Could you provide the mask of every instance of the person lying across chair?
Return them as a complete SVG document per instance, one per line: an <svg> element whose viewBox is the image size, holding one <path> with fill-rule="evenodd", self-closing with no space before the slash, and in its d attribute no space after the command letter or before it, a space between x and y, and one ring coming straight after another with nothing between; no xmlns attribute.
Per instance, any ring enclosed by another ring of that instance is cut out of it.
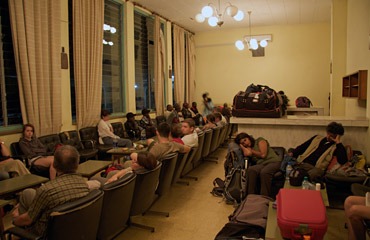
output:
<svg viewBox="0 0 370 240"><path fill-rule="evenodd" d="M30 174L30 173L24 164L24 163L19 160L16 160L10 157L10 152L3 141L3 140L0 139L0 149L1 147L0 154L1 154L0 159L0 170L3 174L0 174L0 180L4 179L9 178L9 173L13 176L19 176L23 175Z"/></svg>
<svg viewBox="0 0 370 240"><path fill-rule="evenodd" d="M324 174L327 167L330 163L333 157L336 156L338 163L343 164L348 161L347 157L347 153L343 145L340 141L341 136L345 133L342 124L335 122L331 122L326 128L326 136L322 136L316 135L312 137L308 140L294 149L289 155L296 158L300 168L302 168L307 171L311 181L317 182L321 182Z"/></svg>

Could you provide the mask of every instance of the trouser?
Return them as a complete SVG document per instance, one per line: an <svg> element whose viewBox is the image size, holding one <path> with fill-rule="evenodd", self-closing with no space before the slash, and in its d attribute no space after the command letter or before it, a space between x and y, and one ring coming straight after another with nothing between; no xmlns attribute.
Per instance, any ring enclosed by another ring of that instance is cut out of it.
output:
<svg viewBox="0 0 370 240"><path fill-rule="evenodd" d="M129 148L133 147L133 144L131 140L122 138L117 138L117 146L122 147L129 147ZM102 142L103 140L104 144L109 145L113 145L113 138L111 137L104 137L103 139L102 137Z"/></svg>
<svg viewBox="0 0 370 240"><path fill-rule="evenodd" d="M308 163L302 162L298 164L299 167L307 171L308 175L309 175L310 181L318 183L320 183L324 180L322 179L325 173L324 171Z"/></svg>
<svg viewBox="0 0 370 240"><path fill-rule="evenodd" d="M9 176L8 172L0 170L0 181L3 180L10 178L9 177Z"/></svg>
<svg viewBox="0 0 370 240"><path fill-rule="evenodd" d="M252 166L248 167L247 172L247 177L246 175L247 181L247 194L256 194L257 192L258 187L257 186L258 178L259 176L261 186L260 193L262 195L271 197L271 192L273 175L279 170L281 163L282 162L272 162L265 165L259 164Z"/></svg>
<svg viewBox="0 0 370 240"><path fill-rule="evenodd" d="M361 196L365 197L366 193L366 192L370 192L370 187L368 186L357 183L353 183L351 186L351 190L353 194L353 195L357 196Z"/></svg>
<svg viewBox="0 0 370 240"><path fill-rule="evenodd" d="M18 176L29 174L31 174L30 173L23 163L19 160L8 159L1 162L0 163L0 169L1 171L5 171L9 173L15 173L17 177Z"/></svg>
<svg viewBox="0 0 370 240"><path fill-rule="evenodd" d="M23 191L20 197L18 210L19 214L20 215L28 211L29 208L32 202L36 195L36 190L31 188L23 190Z"/></svg>

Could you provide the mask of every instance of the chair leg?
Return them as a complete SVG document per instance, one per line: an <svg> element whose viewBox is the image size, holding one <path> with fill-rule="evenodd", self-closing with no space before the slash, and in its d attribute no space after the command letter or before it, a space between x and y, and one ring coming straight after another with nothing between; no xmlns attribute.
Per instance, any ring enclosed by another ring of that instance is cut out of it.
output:
<svg viewBox="0 0 370 240"><path fill-rule="evenodd" d="M143 213L143 215L147 214L162 215L166 217L169 217L169 212L165 212L155 211L150 210L145 213Z"/></svg>
<svg viewBox="0 0 370 240"><path fill-rule="evenodd" d="M129 225L132 226L140 228L151 231L152 232L156 231L155 230L155 228L150 226L142 225L143 224L134 223L130 221Z"/></svg>
<svg viewBox="0 0 370 240"><path fill-rule="evenodd" d="M180 184L181 184L189 186L190 183L187 181L178 181L175 183Z"/></svg>
<svg viewBox="0 0 370 240"><path fill-rule="evenodd" d="M197 181L198 179L198 177L191 176L185 175L187 176L181 176L181 178L193 179L193 180Z"/></svg>

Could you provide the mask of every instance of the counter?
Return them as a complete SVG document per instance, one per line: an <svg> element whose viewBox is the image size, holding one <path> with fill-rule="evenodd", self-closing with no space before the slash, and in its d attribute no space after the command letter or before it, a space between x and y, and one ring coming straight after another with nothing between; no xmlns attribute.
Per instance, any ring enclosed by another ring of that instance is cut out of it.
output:
<svg viewBox="0 0 370 240"><path fill-rule="evenodd" d="M330 122L334 121L342 124L345 130L344 136L341 139L344 145L351 145L354 150L359 150L367 156L366 146L367 148L367 132L369 125L369 119L357 117L331 116L295 115L289 115L282 118L248 118L232 117L230 120L231 123L238 124L238 132L245 132L255 137L262 137L269 141L271 146L281 146L287 149L296 147L315 135L326 136L326 127Z"/></svg>

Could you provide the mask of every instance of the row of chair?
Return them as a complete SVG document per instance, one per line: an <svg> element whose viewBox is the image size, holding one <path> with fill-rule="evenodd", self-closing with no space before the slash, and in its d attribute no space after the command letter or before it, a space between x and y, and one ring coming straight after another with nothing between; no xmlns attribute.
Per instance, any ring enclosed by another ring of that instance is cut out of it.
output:
<svg viewBox="0 0 370 240"><path fill-rule="evenodd" d="M150 209L154 203L169 191L172 184L178 182L179 178L186 177L186 174L199 165L202 159L204 159L226 140L228 135L232 131L231 124L226 126L205 131L199 133L199 146L184 154L172 153L167 155L161 159L157 167L151 171L141 170L131 174L126 174L123 178L102 187L103 193L99 191L93 191L85 197L76 201L64 204L58 207L52 211L50 223L48 226L47 239L73 239L77 238L90 239L112 239L129 225L145 228L154 232L154 227L145 226L131 222L131 216L137 215L151 212ZM14 227L7 230L7 233L16 235L24 238L34 239L38 238L20 227ZM170 213L161 213L168 217ZM87 222L90 224L81 224L81 222Z"/></svg>

